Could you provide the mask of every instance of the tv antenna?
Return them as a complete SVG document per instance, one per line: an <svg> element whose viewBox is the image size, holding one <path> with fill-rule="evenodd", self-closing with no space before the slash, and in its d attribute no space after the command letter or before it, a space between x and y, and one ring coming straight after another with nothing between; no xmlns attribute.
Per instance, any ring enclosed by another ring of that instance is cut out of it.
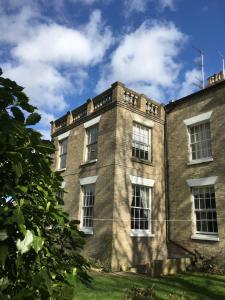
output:
<svg viewBox="0 0 225 300"><path fill-rule="evenodd" d="M221 59L222 63L222 69L224 80L225 78L225 71L224 58L223 54L219 51L217 51Z"/></svg>
<svg viewBox="0 0 225 300"><path fill-rule="evenodd" d="M200 48L192 47L199 53L199 57L195 60L196 65L197 64L201 71L201 79L198 79L199 83L195 83L193 84L199 87L199 88L204 89L205 85L205 81L204 66L204 55L203 50L199 49Z"/></svg>

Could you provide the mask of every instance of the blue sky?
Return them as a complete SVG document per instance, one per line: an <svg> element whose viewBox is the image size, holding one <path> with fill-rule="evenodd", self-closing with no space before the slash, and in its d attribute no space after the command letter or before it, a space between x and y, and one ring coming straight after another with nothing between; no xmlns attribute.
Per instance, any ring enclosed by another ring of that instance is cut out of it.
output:
<svg viewBox="0 0 225 300"><path fill-rule="evenodd" d="M49 134L49 122L81 104L89 98L94 96L110 86L114 82L118 80L124 82L127 86L145 94L154 99L166 103L170 100L178 99L198 89L192 84L197 82L200 77L200 71L196 62L198 54L194 47L200 48L204 51L205 73L205 78L222 70L222 65L218 50L225 55L225 0L217 0L100 0L0 0L0 64L5 76L15 80L24 87L33 104L37 106L42 116L42 121L38 127L47 138Z"/></svg>

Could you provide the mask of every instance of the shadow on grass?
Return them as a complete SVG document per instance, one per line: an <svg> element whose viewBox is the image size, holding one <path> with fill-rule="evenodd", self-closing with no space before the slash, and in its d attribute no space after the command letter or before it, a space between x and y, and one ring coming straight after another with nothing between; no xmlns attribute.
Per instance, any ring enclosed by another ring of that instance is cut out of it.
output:
<svg viewBox="0 0 225 300"><path fill-rule="evenodd" d="M225 277L223 276L211 275L194 273L188 274L182 274L174 276L168 276L157 278L127 274L122 275L118 274L113 274L93 273L93 284L91 288L86 288L82 286L78 286L76 299L81 300L85 299L98 300L117 300L121 300L125 298L125 293L126 289L129 289L134 286L141 288L151 287L154 283L155 300L180 299L187 300L225 300ZM169 294L173 294L173 298L169 298Z"/></svg>

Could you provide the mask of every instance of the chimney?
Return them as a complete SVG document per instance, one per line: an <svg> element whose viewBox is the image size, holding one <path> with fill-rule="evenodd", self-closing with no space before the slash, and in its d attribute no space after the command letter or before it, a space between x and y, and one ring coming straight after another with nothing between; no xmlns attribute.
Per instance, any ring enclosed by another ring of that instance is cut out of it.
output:
<svg viewBox="0 0 225 300"><path fill-rule="evenodd" d="M225 75L223 71L222 71L218 73L213 75L208 78L208 86L214 85L215 84L225 79Z"/></svg>

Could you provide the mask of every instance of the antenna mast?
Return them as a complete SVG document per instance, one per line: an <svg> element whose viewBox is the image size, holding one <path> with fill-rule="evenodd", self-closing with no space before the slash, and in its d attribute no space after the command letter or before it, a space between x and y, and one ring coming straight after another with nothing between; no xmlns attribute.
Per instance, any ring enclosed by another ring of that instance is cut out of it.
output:
<svg viewBox="0 0 225 300"><path fill-rule="evenodd" d="M225 70L224 57L221 53L221 52L218 51L218 53L222 61L222 69L224 80L225 78Z"/></svg>
<svg viewBox="0 0 225 300"><path fill-rule="evenodd" d="M196 62L201 70L201 85L199 87L203 89L204 89L205 85L205 80L204 65L204 55L203 50L199 49L195 47L194 48L199 54L200 62L199 60Z"/></svg>

